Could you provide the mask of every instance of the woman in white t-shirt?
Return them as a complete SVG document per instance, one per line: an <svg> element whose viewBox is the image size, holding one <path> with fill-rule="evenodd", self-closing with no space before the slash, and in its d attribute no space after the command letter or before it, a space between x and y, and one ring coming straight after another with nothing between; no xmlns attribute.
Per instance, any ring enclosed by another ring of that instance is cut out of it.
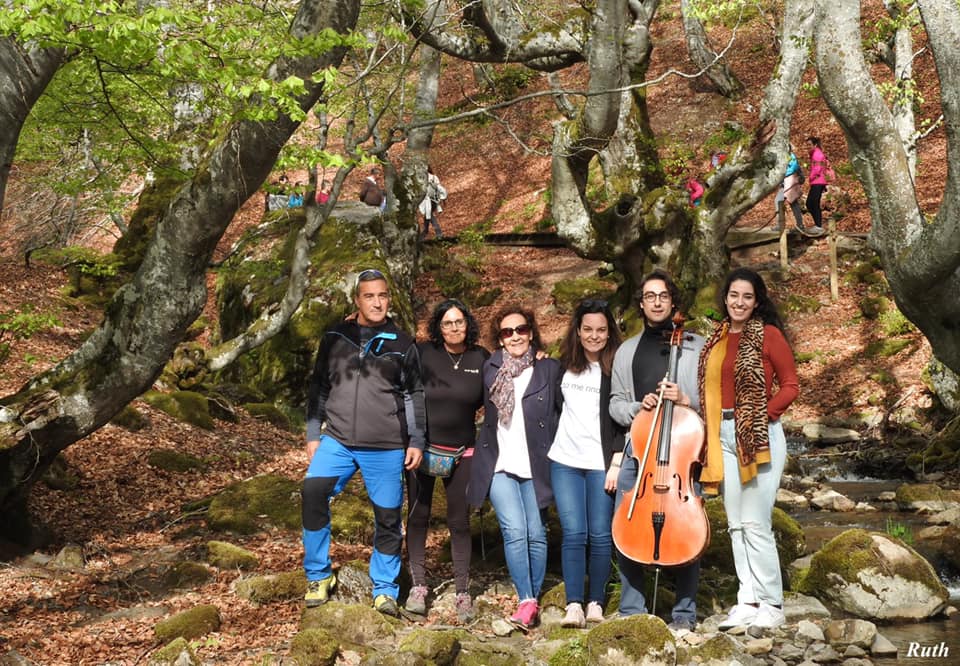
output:
<svg viewBox="0 0 960 666"><path fill-rule="evenodd" d="M617 325L606 301L590 299L581 302L576 309L562 346L561 363L565 370L561 383L563 406L557 431L548 455L551 462L551 480L562 530L561 558L567 605L562 625L566 627L584 627L586 622L602 622L606 586L611 570L612 543L611 522L618 469L611 465L614 453L623 450L623 433L617 433L609 413L610 376L614 355L621 341ZM587 582L586 615L584 611L585 578Z"/></svg>

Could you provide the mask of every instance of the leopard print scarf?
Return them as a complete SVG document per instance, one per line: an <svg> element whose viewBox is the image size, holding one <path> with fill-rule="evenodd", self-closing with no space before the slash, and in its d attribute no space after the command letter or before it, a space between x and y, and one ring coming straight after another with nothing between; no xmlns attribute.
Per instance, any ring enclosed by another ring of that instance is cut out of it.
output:
<svg viewBox="0 0 960 666"><path fill-rule="evenodd" d="M734 366L735 404L734 413L741 482L745 483L757 475L757 465L769 461L769 446L767 402L763 357L764 323L758 318L750 318L741 333ZM719 463L720 469L710 469L701 480L710 483L722 480L722 462L718 454L721 401L720 370L726 350L726 341L729 330L729 319L724 319L706 342L700 357L698 377L703 413L705 417L708 437L705 470Z"/></svg>

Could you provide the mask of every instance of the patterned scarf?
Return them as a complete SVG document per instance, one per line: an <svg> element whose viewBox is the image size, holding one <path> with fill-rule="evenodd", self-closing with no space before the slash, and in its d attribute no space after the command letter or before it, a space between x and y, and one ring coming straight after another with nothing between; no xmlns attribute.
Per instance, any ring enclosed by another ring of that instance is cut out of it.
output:
<svg viewBox="0 0 960 666"><path fill-rule="evenodd" d="M741 484L757 476L757 466L770 461L766 391L763 360L764 323L758 318L750 318L742 331L734 365L734 383L735 401L734 414ZM722 367L726 352L730 320L725 318L706 342L699 361L699 385L703 414L706 422L707 440L706 455L701 479L705 492L715 495L723 478L721 446L719 437L721 414L721 389Z"/></svg>
<svg viewBox="0 0 960 666"><path fill-rule="evenodd" d="M501 424L505 425L510 422L515 404L513 379L517 377L525 370L533 365L534 353L532 346L520 357L514 357L505 350L501 351L502 363L489 390L491 402L498 408L498 419Z"/></svg>

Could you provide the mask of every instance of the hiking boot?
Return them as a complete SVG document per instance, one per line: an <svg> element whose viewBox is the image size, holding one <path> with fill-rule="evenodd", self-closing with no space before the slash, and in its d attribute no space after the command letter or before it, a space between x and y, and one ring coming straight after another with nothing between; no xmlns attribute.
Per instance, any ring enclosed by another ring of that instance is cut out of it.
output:
<svg viewBox="0 0 960 666"><path fill-rule="evenodd" d="M329 599L329 597L336 585L336 575L332 574L321 580L307 582L307 590L304 596L306 607L310 608L325 604Z"/></svg>
<svg viewBox="0 0 960 666"><path fill-rule="evenodd" d="M428 594L428 588L422 585L418 585L411 588L404 608L411 613L422 615L426 615L426 598Z"/></svg>
<svg viewBox="0 0 960 666"><path fill-rule="evenodd" d="M466 623L472 621L475 617L475 611L470 594L465 592L456 593L455 603L455 607L458 619L462 623Z"/></svg>
<svg viewBox="0 0 960 666"><path fill-rule="evenodd" d="M750 628L773 629L780 626L785 623L785 615L782 609L772 605L760 602L761 603L753 620L750 624Z"/></svg>
<svg viewBox="0 0 960 666"><path fill-rule="evenodd" d="M399 617L399 609L395 598L382 594L374 598L374 608L380 613L394 617Z"/></svg>
<svg viewBox="0 0 960 666"><path fill-rule="evenodd" d="M736 604L730 611L727 618L718 625L718 630L725 630L740 626L749 625L753 623L759 612L759 608L755 606L747 604Z"/></svg>
<svg viewBox="0 0 960 666"><path fill-rule="evenodd" d="M567 628L582 628L586 626L586 621L581 603L577 602L573 602L566 605L566 613L561 622L561 626Z"/></svg>
<svg viewBox="0 0 960 666"><path fill-rule="evenodd" d="M588 603L586 611L586 621L589 623L598 623L604 621L604 612L601 604L595 601L592 601Z"/></svg>
<svg viewBox="0 0 960 666"><path fill-rule="evenodd" d="M535 624L538 617L539 609L537 601L533 599L529 599L519 603L516 612L510 617L510 621L522 629L526 630Z"/></svg>

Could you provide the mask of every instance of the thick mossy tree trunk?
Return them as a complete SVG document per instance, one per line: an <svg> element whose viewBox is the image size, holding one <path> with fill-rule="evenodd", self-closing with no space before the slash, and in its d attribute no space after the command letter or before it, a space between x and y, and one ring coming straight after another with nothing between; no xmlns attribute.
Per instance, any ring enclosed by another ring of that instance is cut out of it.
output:
<svg viewBox="0 0 960 666"><path fill-rule="evenodd" d="M237 121L227 128L190 180L172 194L133 280L119 289L107 309L102 323L72 355L45 374L38 376L19 392L0 401L0 535L22 542L27 535L11 533L24 526L25 502L30 487L63 449L103 425L124 406L150 386L204 306L206 295L205 276L214 248L239 208L259 187L269 173L279 151L299 125L297 121L283 114L273 121ZM328 28L345 35L355 27L360 7L358 0L303 0L291 25L291 34L301 39ZM279 80L295 75L309 82L313 72L341 63L345 48L338 46L319 56L304 56L274 62L268 75ZM322 92L322 84L309 83L300 104L304 110L313 107Z"/></svg>
<svg viewBox="0 0 960 666"><path fill-rule="evenodd" d="M926 217L917 197L908 156L891 114L872 78L861 49L860 3L852 0L819 3L815 47L818 77L823 97L845 132L852 165L865 190L870 206L872 225L869 241L879 254L898 308L927 336L936 357L955 373L960 373L960 251L960 117L960 7L955 0L920 0L918 4L941 85L941 100L947 139L947 176L940 208L933 218Z"/></svg>

